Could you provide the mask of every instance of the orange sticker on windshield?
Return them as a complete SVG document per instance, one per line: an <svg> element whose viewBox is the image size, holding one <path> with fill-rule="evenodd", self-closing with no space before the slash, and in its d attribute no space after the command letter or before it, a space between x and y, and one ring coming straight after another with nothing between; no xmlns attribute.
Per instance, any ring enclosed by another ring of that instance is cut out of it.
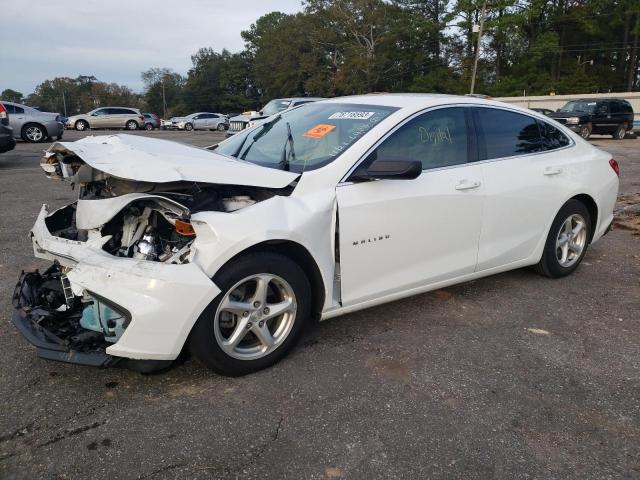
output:
<svg viewBox="0 0 640 480"><path fill-rule="evenodd" d="M334 130L336 127L335 125L325 124L319 124L306 131L303 136L308 138L319 139L323 137L327 134Z"/></svg>

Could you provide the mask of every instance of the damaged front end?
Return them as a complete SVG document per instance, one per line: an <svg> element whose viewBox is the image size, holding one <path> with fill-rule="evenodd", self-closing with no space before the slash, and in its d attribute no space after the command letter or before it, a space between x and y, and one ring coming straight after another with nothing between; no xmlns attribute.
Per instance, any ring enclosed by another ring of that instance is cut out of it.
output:
<svg viewBox="0 0 640 480"><path fill-rule="evenodd" d="M144 372L154 371L168 366L171 362L164 361L134 360L109 355L105 353L107 347L119 339L131 320L131 316L128 311L91 292L85 292L83 296L74 295L69 280L57 262L43 272L22 272L11 299L14 309L12 321L18 329L36 348L39 356L47 359L84 365L102 367L123 366Z"/></svg>
<svg viewBox="0 0 640 480"><path fill-rule="evenodd" d="M233 161L210 152L167 142L116 135L107 137L90 137L74 143L55 143L46 153L40 165L49 178L70 181L78 191L78 201L52 212L44 205L31 232L35 256L55 262L46 272L22 272L13 296L13 322L23 335L37 347L39 356L49 359L103 367L119 365L145 371L162 369L178 356L192 326L219 290L194 260L198 241L215 244L215 233L211 229L190 223L192 214L204 211L232 213L277 195L290 195L296 175Z"/></svg>

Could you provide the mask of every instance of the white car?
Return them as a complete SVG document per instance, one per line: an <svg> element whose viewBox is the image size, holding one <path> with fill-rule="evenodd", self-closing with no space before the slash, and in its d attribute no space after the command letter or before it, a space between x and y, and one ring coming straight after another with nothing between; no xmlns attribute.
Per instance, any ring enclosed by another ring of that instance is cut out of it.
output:
<svg viewBox="0 0 640 480"><path fill-rule="evenodd" d="M214 130L223 131L227 129L229 125L229 119L224 115L219 113L197 112L184 117L173 117L170 121L170 128L189 131L196 130Z"/></svg>
<svg viewBox="0 0 640 480"><path fill-rule="evenodd" d="M597 241L610 229L618 187L618 166L613 158L546 116L502 103L467 97L401 94L360 96L331 99L284 112L221 143L212 151L161 140L125 135L90 137L71 143L55 143L41 163L48 176L71 179L79 188L78 202L52 212L44 205L31 232L35 255L55 262L48 271L23 273L15 293L13 322L45 358L102 366L122 363L137 369L155 369L168 365L186 348L209 368L226 375L242 375L271 365L290 351L311 319L326 319L394 300L527 265L552 278L568 275L578 267L590 243Z"/></svg>

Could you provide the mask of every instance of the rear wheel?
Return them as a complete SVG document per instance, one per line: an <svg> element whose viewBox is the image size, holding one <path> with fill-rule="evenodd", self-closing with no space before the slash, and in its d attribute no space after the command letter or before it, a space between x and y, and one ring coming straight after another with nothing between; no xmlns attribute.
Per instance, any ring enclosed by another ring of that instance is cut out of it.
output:
<svg viewBox="0 0 640 480"><path fill-rule="evenodd" d="M625 137L627 130L627 124L625 123L619 126L618 126L616 130L613 135L613 138L617 140L621 140Z"/></svg>
<svg viewBox="0 0 640 480"><path fill-rule="evenodd" d="M138 123L134 120L130 120L128 121L127 122L125 126L127 130L137 130L139 127Z"/></svg>
<svg viewBox="0 0 640 480"><path fill-rule="evenodd" d="M217 129L219 131L224 131L225 129L225 125L223 123L219 123L221 124L218 124Z"/></svg>
<svg viewBox="0 0 640 480"><path fill-rule="evenodd" d="M28 124L23 127L21 134L22 138L25 142L32 143L38 143L44 141L47 137L47 133L44 127L40 125L36 124Z"/></svg>
<svg viewBox="0 0 640 480"><path fill-rule="evenodd" d="M148 130L153 130L154 127L153 126L151 123L146 123L145 125L145 129Z"/></svg>
<svg viewBox="0 0 640 480"><path fill-rule="evenodd" d="M271 366L287 354L298 340L310 316L311 294L309 282L301 267L287 257L275 253L257 252L241 257L224 268L212 280L222 291L205 310L198 320L189 337L189 348L194 356L212 370L223 375L236 376L247 374Z"/></svg>
<svg viewBox="0 0 640 480"><path fill-rule="evenodd" d="M591 218L588 210L582 202L572 199L561 208L553 222L546 241L542 257L536 268L537 272L552 278L562 277L570 274L577 268L586 253L591 235Z"/></svg>

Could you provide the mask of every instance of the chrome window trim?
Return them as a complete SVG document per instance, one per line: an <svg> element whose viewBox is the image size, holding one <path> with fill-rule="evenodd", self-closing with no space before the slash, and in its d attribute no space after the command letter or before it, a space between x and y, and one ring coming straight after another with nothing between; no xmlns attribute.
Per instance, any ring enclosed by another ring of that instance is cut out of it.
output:
<svg viewBox="0 0 640 480"><path fill-rule="evenodd" d="M501 106L470 103L452 103L452 104L432 106L414 113L397 124L386 133L358 159L352 167L347 172L338 183L338 186L354 184L347 179L364 160L390 136L407 123L418 116L438 109L459 107L484 108L492 108L498 110L503 110L522 115L547 124L559 130L570 141L569 145L555 149L518 155L481 160L471 161L461 164L422 170L424 172L438 171L487 163L540 155L572 148L576 145L574 140L564 132L562 128L558 129L557 127L542 119L516 109Z"/></svg>

